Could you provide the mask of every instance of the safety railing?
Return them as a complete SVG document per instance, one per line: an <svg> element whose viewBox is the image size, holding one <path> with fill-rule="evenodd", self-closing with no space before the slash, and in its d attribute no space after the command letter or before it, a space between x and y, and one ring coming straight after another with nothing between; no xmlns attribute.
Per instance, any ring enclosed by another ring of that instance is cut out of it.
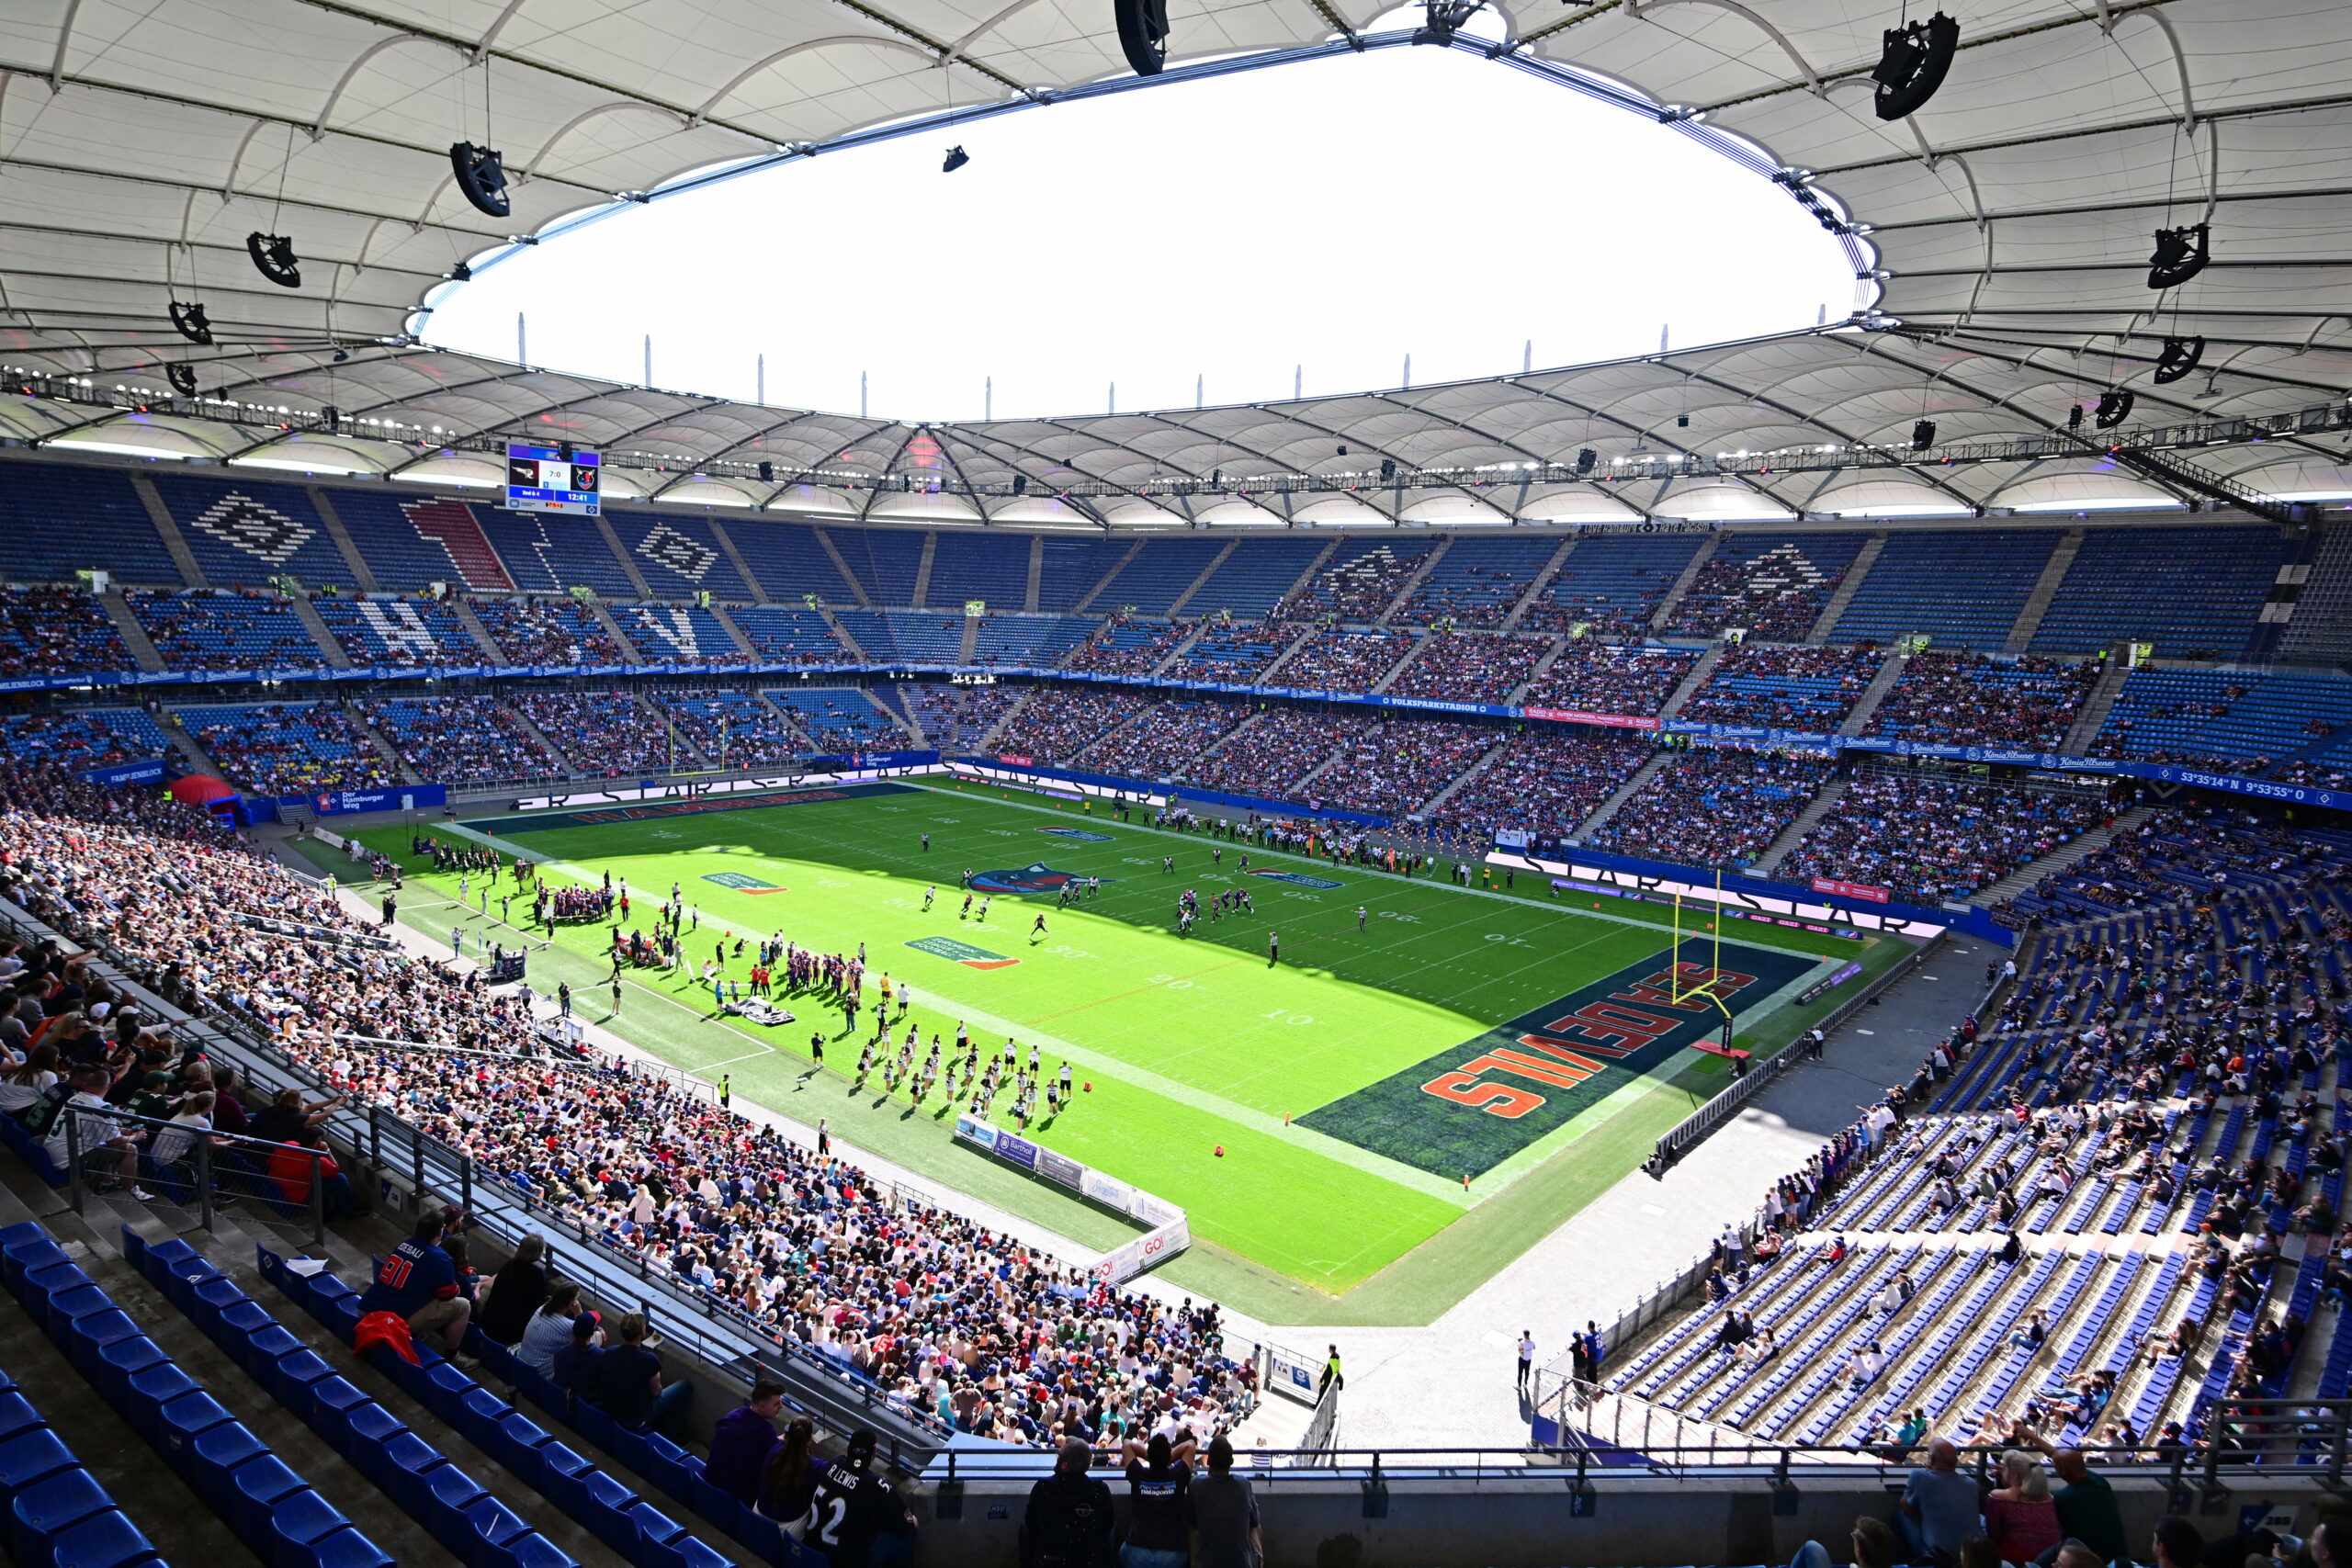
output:
<svg viewBox="0 0 2352 1568"><path fill-rule="evenodd" d="M344 1182L338 1191L349 1192L330 1151L211 1131L185 1123L134 1114L114 1107L88 1107L69 1102L59 1111L67 1149L66 1172L69 1207L81 1215L95 1181L124 1189L145 1187L183 1209L194 1207L206 1232L213 1231L218 1211L231 1205L274 1229L306 1235L311 1246L323 1246L331 1182Z"/></svg>

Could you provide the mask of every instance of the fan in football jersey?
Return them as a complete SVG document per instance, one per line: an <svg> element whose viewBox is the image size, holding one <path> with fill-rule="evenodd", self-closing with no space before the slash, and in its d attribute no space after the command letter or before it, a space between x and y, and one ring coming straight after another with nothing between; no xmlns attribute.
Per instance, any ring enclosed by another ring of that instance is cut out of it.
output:
<svg viewBox="0 0 2352 1568"><path fill-rule="evenodd" d="M851 1436L842 1461L827 1468L818 1481L804 1539L826 1553L832 1568L887 1568L910 1559L917 1523L885 1478L871 1472L877 1435L863 1428Z"/></svg>

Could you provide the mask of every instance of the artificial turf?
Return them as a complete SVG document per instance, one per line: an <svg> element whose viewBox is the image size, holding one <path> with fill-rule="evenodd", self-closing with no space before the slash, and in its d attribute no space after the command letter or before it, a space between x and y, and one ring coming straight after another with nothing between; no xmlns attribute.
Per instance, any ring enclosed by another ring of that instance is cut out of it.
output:
<svg viewBox="0 0 2352 1568"><path fill-rule="evenodd" d="M1721 1064L1663 1036L1646 1052L1582 1060L1609 1069L1570 1088L1487 1073L1554 1102L1537 1114L1510 1118L1422 1092L1422 1082L1511 1041L1558 1001L1581 1002L1662 973L1672 938L1657 906L1555 897L1531 884L1490 893L1113 821L1069 806L976 786L828 790L749 808L470 818L461 835L538 858L551 886L614 874L631 889L631 925L645 928L674 881L699 915L684 951L695 968L725 941L730 977L748 976L731 938L776 934L819 951L867 950L869 1008L882 973L912 988L923 1041L967 1022L985 1051L1012 1035L1088 1086L1062 1115L1030 1124L1034 1140L1185 1206L1197 1246L1170 1271L1246 1311L1279 1321L1424 1322L1637 1164L1655 1137L1718 1085ZM708 989L686 968L624 971L628 998L612 1027L667 1058L809 1121L827 1115L845 1138L1098 1247L1120 1238L1119 1223L951 1141L952 1110L937 1089L922 1106L850 1082L860 1039L814 994L781 998L799 1020L773 1029L715 1018ZM1771 1049L1835 999L1800 1008L1792 994L1834 962L1891 963L1900 943L1727 922L1720 965L1755 977L1736 999L1741 1043ZM360 835L410 868L402 919L444 937L455 924L513 945L495 897L460 922L454 885L407 853L410 829L392 826ZM531 964L541 991L567 978L583 1016L605 1019L609 924L564 925ZM1246 886L1257 912L1174 931L1178 890L1213 894ZM1702 912L1684 915L1683 962L1708 964L1716 952ZM1057 909L1055 876L1102 877L1099 894ZM997 887L985 921L962 910L965 873ZM811 1029L829 1037L825 1071L811 1073Z"/></svg>

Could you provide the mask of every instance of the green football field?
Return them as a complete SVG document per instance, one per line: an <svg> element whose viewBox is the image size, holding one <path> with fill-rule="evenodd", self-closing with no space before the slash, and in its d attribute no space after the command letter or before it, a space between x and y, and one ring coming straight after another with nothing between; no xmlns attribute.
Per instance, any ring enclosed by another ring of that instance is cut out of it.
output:
<svg viewBox="0 0 2352 1568"><path fill-rule="evenodd" d="M1170 1275L1273 1321L1425 1322L1641 1161L1657 1135L1724 1084L1724 1062L1690 1048L1734 1015L1740 1043L1770 1052L1838 998L1797 1006L1795 993L1850 960L1874 972L1903 944L1730 920L1719 945L1703 910L1684 913L1679 972L1670 909L1633 901L1553 895L1538 877L1476 890L1168 831L994 786L879 783L761 797L466 819L424 829L528 854L549 884L625 881L633 901L628 925L647 931L673 881L699 914L680 970L627 969L616 1030L661 1055L812 1123L821 1114L843 1138L1097 1247L1123 1238L1124 1223L950 1138L957 1105L852 1082L881 976L911 988L923 1043L967 1024L984 1053L1012 1038L1084 1086L1060 1115L1029 1124L1031 1139L1185 1207L1196 1244ZM725 942L730 978L749 977L731 939L778 935L809 949L867 953L866 1011L850 1035L840 1010L812 994L777 997L797 1021L768 1028L719 1018L695 971ZM411 868L401 917L435 935L516 942L476 875L462 912L455 883L407 855L409 829L388 826L360 836ZM610 924L562 925L530 970L543 993L568 979L581 1017L607 1021ZM1245 887L1255 911L1212 920L1209 899ZM1189 937L1176 931L1178 896L1191 887L1204 906ZM1069 878L1101 878L1100 893L1057 908L1058 888ZM810 1062L812 1030L828 1037L824 1070ZM1012 1125L1009 1090L990 1120Z"/></svg>

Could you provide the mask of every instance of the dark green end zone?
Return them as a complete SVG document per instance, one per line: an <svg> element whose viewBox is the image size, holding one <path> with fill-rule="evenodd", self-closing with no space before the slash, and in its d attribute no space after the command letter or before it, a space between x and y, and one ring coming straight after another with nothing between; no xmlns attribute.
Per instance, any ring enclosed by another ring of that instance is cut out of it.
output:
<svg viewBox="0 0 2352 1568"><path fill-rule="evenodd" d="M1710 988L1735 1015L1750 1010L1819 962L1804 956L1726 942L1718 971L1685 961L1679 984L1672 984L1668 949L1299 1117L1302 1125L1449 1179L1484 1174L1638 1077L1648 1074L1721 1025L1724 1012L1704 996L1674 997L1695 987Z"/></svg>
<svg viewBox="0 0 2352 1568"><path fill-rule="evenodd" d="M579 811L465 820L459 826L494 836L613 824L656 818L737 811L913 793L911 786L888 782L866 782L817 789L781 791L626 804Z"/></svg>

